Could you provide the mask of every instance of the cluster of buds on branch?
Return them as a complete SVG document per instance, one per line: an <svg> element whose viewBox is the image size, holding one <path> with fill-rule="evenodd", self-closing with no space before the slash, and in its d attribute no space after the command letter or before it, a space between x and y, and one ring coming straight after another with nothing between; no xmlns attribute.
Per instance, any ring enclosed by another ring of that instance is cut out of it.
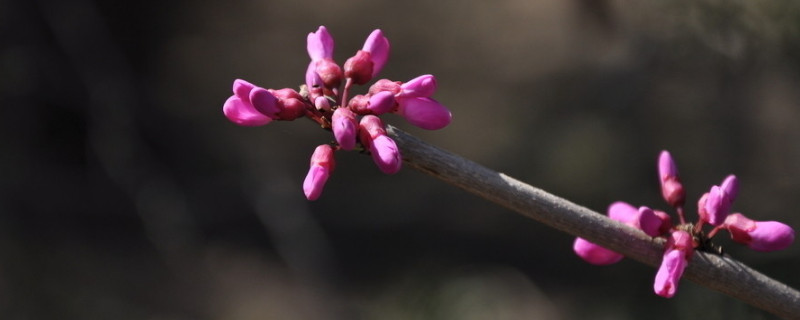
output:
<svg viewBox="0 0 800 320"><path fill-rule="evenodd" d="M665 252L654 282L654 290L657 295L670 298L676 293L679 280L694 251L698 250L721 254L722 250L711 242L711 238L721 230L728 230L733 241L747 245L751 249L759 251L776 251L787 247L794 241L794 230L786 224L774 221L757 221L750 219L739 213L730 213L731 206L738 194L738 179L733 174L726 177L721 184L712 186L710 190L701 196L698 202L698 212L699 220L695 223L687 223L684 213L685 191L678 175L677 166L668 151L662 151L658 161L658 169L662 194L665 201L676 211L680 224L674 226L669 215L665 212L644 207L636 208L624 202L616 202L610 205L608 212L610 218L641 230L649 236L666 238ZM575 253L588 262L597 265L608 265L622 260L622 255L578 237L573 246ZM707 233L703 230L707 224L712 228Z"/></svg>
<svg viewBox="0 0 800 320"><path fill-rule="evenodd" d="M290 121L303 117L313 120L324 129L332 131L335 142L318 146L311 157L310 168L303 185L304 192L308 200L317 199L335 166L334 151L358 149L370 153L378 168L386 174L394 174L400 170L402 162L400 152L395 143L386 133L385 126L379 115L393 113L400 115L413 125L430 130L437 130L445 127L451 122L452 116L449 110L431 97L436 89L436 81L433 75L423 75L406 82L381 79L370 86L367 93L349 97L352 86L368 84L379 73L388 60L390 49L389 41L380 30L374 30L368 37L362 49L344 63L343 68L333 60L334 40L326 28L322 26L307 36L307 50L311 60L305 74L305 84L301 86L299 91L289 88L275 90L262 88L240 79L233 82L233 95L224 103L223 112L228 119L237 124L245 126L258 126L267 124L274 120Z"/></svg>

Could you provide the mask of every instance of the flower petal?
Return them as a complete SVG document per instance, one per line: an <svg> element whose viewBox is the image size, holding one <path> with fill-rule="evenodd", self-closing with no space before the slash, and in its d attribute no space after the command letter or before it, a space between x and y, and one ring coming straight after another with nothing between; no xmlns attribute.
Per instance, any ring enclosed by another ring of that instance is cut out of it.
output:
<svg viewBox="0 0 800 320"><path fill-rule="evenodd" d="M239 125L246 126L257 126L264 125L272 121L272 119L256 110L249 102L246 102L234 95L228 98L224 104L223 108L223 112L229 120Z"/></svg>
<svg viewBox="0 0 800 320"><path fill-rule="evenodd" d="M390 51L390 45L388 39L385 37L380 29L375 29L368 37L364 45L362 50L369 52L371 55L371 59L373 63L372 70L372 77L375 77L382 69L388 60Z"/></svg>
<svg viewBox="0 0 800 320"><path fill-rule="evenodd" d="M452 114L447 108L431 98L404 98L398 100L398 109L397 113L404 117L411 124L424 129L431 130L437 130L446 127L452 121Z"/></svg>
<svg viewBox="0 0 800 320"><path fill-rule="evenodd" d="M307 50L312 62L326 58L333 58L334 42L333 38L328 31L326 27L320 26L316 32L309 33L307 39Z"/></svg>
<svg viewBox="0 0 800 320"><path fill-rule="evenodd" d="M573 249L576 254L584 260L595 265L608 265L616 263L623 259L623 255L590 242L582 238L576 238L576 239L573 245Z"/></svg>

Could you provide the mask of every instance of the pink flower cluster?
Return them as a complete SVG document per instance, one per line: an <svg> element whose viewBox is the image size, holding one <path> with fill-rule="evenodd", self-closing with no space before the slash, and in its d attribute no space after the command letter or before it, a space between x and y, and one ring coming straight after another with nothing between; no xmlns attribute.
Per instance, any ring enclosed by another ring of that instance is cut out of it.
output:
<svg viewBox="0 0 800 320"><path fill-rule="evenodd" d="M680 221L680 225L673 225L670 216L665 212L644 207L636 208L624 202L616 202L610 205L608 212L610 218L641 230L649 236L666 238L665 252L654 282L654 292L660 296L670 298L676 293L679 280L694 251L699 250L722 253L710 240L720 230L728 230L733 241L744 244L757 251L776 251L787 247L794 241L794 230L786 224L774 221L757 221L750 219L739 213L730 213L731 206L738 194L738 180L733 174L726 177L721 184L712 186L710 190L701 196L698 202L699 221L694 224L686 222L683 211L685 192L679 177L677 167L669 152L662 150L658 162L658 168L662 197L671 207L675 209ZM573 247L574 252L586 261L596 265L609 265L621 260L623 255L600 246L581 238L576 238ZM703 227L707 224L713 227L708 233L703 232Z"/></svg>
<svg viewBox="0 0 800 320"><path fill-rule="evenodd" d="M233 95L224 103L223 112L230 121L243 126L258 126L267 124L274 120L294 120L304 116L316 122L323 128L333 132L335 143L321 145L317 147L311 158L310 168L303 185L304 193L309 200L317 199L335 166L333 154L338 150L352 150L357 148L370 153L378 168L386 174L394 174L400 170L402 162L400 152L395 142L387 135L385 125L378 116L388 113L398 114L410 123L423 129L436 130L446 127L451 121L452 116L449 110L431 97L436 89L436 81L433 75L422 75L405 82L380 79L370 86L367 93L349 97L351 86L367 84L379 73L388 60L390 49L389 41L380 30L374 30L368 37L362 49L344 62L343 69L333 59L334 39L323 25L315 32L309 33L307 40L307 50L311 60L305 74L305 83L298 92L289 88L275 90L262 88L240 79L233 82Z"/></svg>

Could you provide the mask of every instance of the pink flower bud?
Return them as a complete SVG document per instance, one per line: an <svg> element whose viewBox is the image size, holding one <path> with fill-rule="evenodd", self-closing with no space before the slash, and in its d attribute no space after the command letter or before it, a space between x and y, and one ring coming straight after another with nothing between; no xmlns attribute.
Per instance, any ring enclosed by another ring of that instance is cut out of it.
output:
<svg viewBox="0 0 800 320"><path fill-rule="evenodd" d="M241 79L235 79L233 84L233 88L232 88L234 95L245 101L249 101L249 94L256 86L253 84Z"/></svg>
<svg viewBox="0 0 800 320"><path fill-rule="evenodd" d="M609 265L618 262L624 258L623 255L590 242L582 238L578 238L574 241L573 249L576 254L583 259L588 262L595 265Z"/></svg>
<svg viewBox="0 0 800 320"><path fill-rule="evenodd" d="M309 90L313 93L320 95L323 87L324 87L324 83L322 79L316 71L316 61L311 61L307 69L305 76L305 82Z"/></svg>
<svg viewBox="0 0 800 320"><path fill-rule="evenodd" d="M370 141L378 136L382 135L386 135L385 126L381 120L381 119L376 116L372 115L367 115L361 118L359 125L359 137L362 143L363 144L368 145Z"/></svg>
<svg viewBox="0 0 800 320"><path fill-rule="evenodd" d="M734 201L738 194L739 183L737 177L734 175L728 175L721 185L722 190L727 194L728 198L731 203Z"/></svg>
<svg viewBox="0 0 800 320"><path fill-rule="evenodd" d="M727 216L724 223L724 227L731 233L731 238L735 241L746 245L754 250L767 252L785 249L794 241L794 230L786 224L774 221L755 221L750 219L739 213L735 213Z"/></svg>
<svg viewBox="0 0 800 320"><path fill-rule="evenodd" d="M653 210L644 206L639 208L638 213L638 218L635 226L644 231L647 235L655 237L660 235L660 232L663 221L659 216L657 216Z"/></svg>
<svg viewBox="0 0 800 320"><path fill-rule="evenodd" d="M690 258L693 252L692 237L688 232L680 230L676 230L669 237L660 267L656 275L654 283L654 289L655 293L663 297L670 298L676 293L679 281Z"/></svg>
<svg viewBox="0 0 800 320"><path fill-rule="evenodd" d="M609 218L613 220L618 221L643 231L650 236L657 236L662 234L661 230L665 222L662 217L660 217L651 209L643 206L637 209L629 204L621 201L610 204L608 211Z"/></svg>
<svg viewBox="0 0 800 320"><path fill-rule="evenodd" d="M316 72L322 80L325 87L331 89L339 87L343 74L342 70L336 62L333 59L327 58L315 62L315 70Z"/></svg>
<svg viewBox="0 0 800 320"><path fill-rule="evenodd" d="M658 166L659 176L661 185L662 195L665 200L670 206L679 207L683 205L685 200L685 192L678 176L677 166L675 162L668 151L662 151L659 157Z"/></svg>
<svg viewBox="0 0 800 320"><path fill-rule="evenodd" d="M320 145L315 150L311 158L309 171L304 181L303 185L304 193L308 200L315 200L319 198L326 182L335 166L333 155L333 149L328 145Z"/></svg>
<svg viewBox="0 0 800 320"><path fill-rule="evenodd" d="M272 121L272 119L256 110L248 101L244 101L234 95L227 99L223 106L223 113L229 120L239 125L246 126L257 126L264 125Z"/></svg>
<svg viewBox="0 0 800 320"><path fill-rule="evenodd" d="M359 50L356 55L346 60L344 67L344 76L353 80L353 83L360 85L366 84L368 82L372 79L373 63L370 57L370 53L362 50Z"/></svg>
<svg viewBox="0 0 800 320"><path fill-rule="evenodd" d="M368 107L370 102L368 97L363 95L357 95L349 99L347 103L347 107L357 114L362 115L372 114L372 111Z"/></svg>
<svg viewBox="0 0 800 320"><path fill-rule="evenodd" d="M359 125L359 138L361 142L369 151L374 161L380 170L387 174L393 174L399 171L402 164L402 160L398 149L395 142L386 135L385 127L382 122L377 116L371 115L367 115L361 118Z"/></svg>
<svg viewBox="0 0 800 320"><path fill-rule="evenodd" d="M654 290L657 295L667 298L671 298L675 295L679 281L688 263L683 253L679 250L667 250L663 256L661 264L657 272L654 283Z"/></svg>
<svg viewBox="0 0 800 320"><path fill-rule="evenodd" d="M309 33L307 39L307 50L310 57L313 61L321 60L327 58L333 58L334 40L325 26L320 26L316 32Z"/></svg>
<svg viewBox="0 0 800 320"><path fill-rule="evenodd" d="M381 171L386 174L392 174L396 173L401 169L402 161L399 150L395 142L386 135L381 135L372 140L369 148L373 159L376 164Z"/></svg>
<svg viewBox="0 0 800 320"><path fill-rule="evenodd" d="M662 221L660 227L658 231L658 234L664 234L668 232L673 226L671 218L666 212L657 210L654 210L654 212L658 218Z"/></svg>
<svg viewBox="0 0 800 320"><path fill-rule="evenodd" d="M278 103L278 99L274 95L264 88L257 87L250 91L249 98L252 104L257 111L272 118L276 118L281 109Z"/></svg>
<svg viewBox="0 0 800 320"><path fill-rule="evenodd" d="M333 112L331 123L334 136L341 149L346 150L351 150L355 147L357 131L356 115L349 109L340 107Z"/></svg>
<svg viewBox="0 0 800 320"><path fill-rule="evenodd" d="M368 37L362 49L362 50L370 53L371 59L373 64L371 78L375 77L382 69L388 60L390 51L390 45L388 39L385 37L380 29L375 29Z"/></svg>
<svg viewBox="0 0 800 320"><path fill-rule="evenodd" d="M712 186L711 190L709 191L704 204L704 209L706 214L707 222L712 225L717 226L723 223L730 210L731 202L728 196L723 189L718 186ZM701 220L703 217L701 214Z"/></svg>
<svg viewBox="0 0 800 320"><path fill-rule="evenodd" d="M392 111L397 105L394 95L390 92L386 91L382 91L370 96L369 101L367 108L372 114L379 115Z"/></svg>
<svg viewBox="0 0 800 320"><path fill-rule="evenodd" d="M244 80L236 79L233 84L233 91L234 95L228 98L223 105L223 113L230 121L243 126L259 126L271 122L272 118L259 111L253 104L250 99L250 93L257 88L262 91L264 88L259 88L252 84ZM259 99L259 103L269 103L263 100ZM268 109L272 108L267 105L260 105Z"/></svg>
<svg viewBox="0 0 800 320"><path fill-rule="evenodd" d="M432 75L426 74L413 79L401 85L401 91L398 95L398 97L431 97L434 93L436 89L436 84L435 77Z"/></svg>
<svg viewBox="0 0 800 320"><path fill-rule="evenodd" d="M333 60L334 40L330 34L324 26L320 26L316 32L310 33L307 38L307 50L312 61L311 62L306 72L306 83L310 90L320 86L320 82L327 88L335 88L339 86L342 76L342 70Z"/></svg>
<svg viewBox="0 0 800 320"><path fill-rule="evenodd" d="M699 199L697 204L698 208L699 221L704 222L708 222L709 216L709 214L706 209L706 203L709 196L709 192L705 192Z"/></svg>
<svg viewBox="0 0 800 320"><path fill-rule="evenodd" d="M638 213L638 209L631 205L625 202L621 201L617 201L608 206L607 212L610 219L624 223L635 220Z"/></svg>
<svg viewBox="0 0 800 320"><path fill-rule="evenodd" d="M278 100L281 110L277 115L277 119L284 120L293 120L298 118L304 116L307 105L304 98L296 91L290 88L282 88L284 89L272 90L270 91Z"/></svg>
<svg viewBox="0 0 800 320"><path fill-rule="evenodd" d="M405 98L397 99L398 105L397 113L404 117L411 124L424 129L431 130L437 130L446 127L452 121L452 114L445 106L430 98Z"/></svg>

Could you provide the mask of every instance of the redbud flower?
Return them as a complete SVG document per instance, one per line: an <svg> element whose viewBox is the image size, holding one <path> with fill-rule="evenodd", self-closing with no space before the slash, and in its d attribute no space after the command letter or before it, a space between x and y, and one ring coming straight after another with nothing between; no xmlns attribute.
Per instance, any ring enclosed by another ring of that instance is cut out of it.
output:
<svg viewBox="0 0 800 320"><path fill-rule="evenodd" d="M356 116L349 108L337 108L332 115L332 129L335 138L340 147L344 150L351 150L355 147L357 130Z"/></svg>
<svg viewBox="0 0 800 320"><path fill-rule="evenodd" d="M726 192L721 187L714 185L705 197L704 208L704 216L701 216L702 219L712 225L717 226L723 223L729 212L732 202Z"/></svg>
<svg viewBox="0 0 800 320"><path fill-rule="evenodd" d="M732 240L746 245L754 250L767 252L785 249L794 241L794 230L786 224L774 221L758 221L752 220L739 213L735 213L727 216L723 226L730 232Z"/></svg>
<svg viewBox="0 0 800 320"><path fill-rule="evenodd" d="M422 75L407 82L400 85L401 92L396 97L429 97L433 95L436 89L436 83L434 75Z"/></svg>
<svg viewBox="0 0 800 320"><path fill-rule="evenodd" d="M730 175L726 177L720 186L725 193L726 193L728 198L731 203L735 200L738 194L739 183L737 177L734 175Z"/></svg>
<svg viewBox="0 0 800 320"><path fill-rule="evenodd" d="M420 76L405 83L383 79L377 81L369 89L367 94L350 95L353 84L364 84L372 79L382 70L388 59L390 51L389 41L380 30L374 30L367 38L362 48L344 64L344 70L333 60L334 40L326 27L320 26L316 31L308 34L306 49L311 60L305 72L305 85L300 85L300 92L287 88L275 90L262 88L240 79L234 80L233 95L223 104L223 112L227 118L238 124L248 126L262 125L275 120L292 120L302 117L306 117L332 132L336 143L318 147L311 159L311 165L303 185L305 195L310 200L318 199L333 168L333 150L355 150L358 141L369 153L380 170L388 174L397 173L401 167L402 159L397 144L387 135L385 126L377 116L386 113L399 113L413 124L428 129L437 129L446 126L451 120L451 112L430 97L435 92L436 86L435 78L431 75ZM343 76L348 78L343 88L339 87Z"/></svg>
<svg viewBox="0 0 800 320"><path fill-rule="evenodd" d="M623 259L623 255L611 250L595 244L582 238L576 238L576 239L573 245L573 249L576 254L584 260L595 265L608 265L616 263Z"/></svg>
<svg viewBox="0 0 800 320"><path fill-rule="evenodd" d="M387 38L383 36L382 31L376 28L368 37L362 49L357 52L356 55L345 61L344 68L345 77L352 79L355 84L361 85L368 82L379 73L387 61L389 56L390 46Z"/></svg>
<svg viewBox="0 0 800 320"><path fill-rule="evenodd" d="M369 103L366 108L373 114L378 115L386 113L392 111L396 107L397 103L392 93L387 91L383 91L369 96Z"/></svg>
<svg viewBox="0 0 800 320"><path fill-rule="evenodd" d="M296 91L290 88L282 88L284 89L273 90L269 90L278 100L278 104L281 110L280 111L275 119L291 121L298 118L304 116L307 105L304 98Z"/></svg>
<svg viewBox="0 0 800 320"><path fill-rule="evenodd" d="M320 195L327 180L336 165L333 156L333 150L331 146L326 144L327 145L321 145L316 148L311 158L309 171L304 181L303 186L304 192L308 200L316 200Z"/></svg>
<svg viewBox="0 0 800 320"><path fill-rule="evenodd" d="M306 84L311 88L318 84L318 79L313 75L316 74L323 83L326 88L335 88L339 86L342 75L342 70L333 60L334 40L330 34L324 26L320 26L316 32L310 33L307 38L307 51L312 61L310 63L306 73Z"/></svg>
<svg viewBox="0 0 800 320"><path fill-rule="evenodd" d="M371 115L366 115L361 120L359 126L359 138L361 142L370 152L374 161L380 170L387 174L393 174L399 171L402 165L402 161L399 150L393 140L386 135L385 127L382 121L377 116Z"/></svg>
<svg viewBox="0 0 800 320"><path fill-rule="evenodd" d="M452 121L452 114L446 107L431 98L423 97L417 98L403 98L397 99L398 105L397 113L406 119L411 124L424 129L431 130L437 130L446 127Z"/></svg>
<svg viewBox="0 0 800 320"><path fill-rule="evenodd" d="M690 258L693 251L692 237L688 232L680 230L675 230L671 235L667 243L667 248L663 256L661 265L656 275L654 283L654 290L657 295L668 298L673 297L677 290L678 283Z"/></svg>
<svg viewBox="0 0 800 320"><path fill-rule="evenodd" d="M668 151L662 151L659 157L658 166L658 170L661 184L662 196L669 205L673 207L679 207L683 205L685 200L685 192L678 176L677 166L675 162Z"/></svg>
<svg viewBox="0 0 800 320"><path fill-rule="evenodd" d="M236 79L233 84L233 91L234 95L228 98L223 106L223 112L229 120L237 124L245 126L257 126L269 123L273 119L258 110L251 101L251 93L258 87L246 81L240 79ZM258 88L257 100L261 109L272 111L275 103L275 99L269 99L264 97L262 92L263 88ZM274 105L269 105L271 103Z"/></svg>
<svg viewBox="0 0 800 320"><path fill-rule="evenodd" d="M647 234L651 236L657 236L661 234L661 230L664 223L663 218L658 215L652 210L646 207L642 207L638 209L627 203L620 201L610 204L608 210L608 215L610 219L621 222L625 224L644 231ZM586 261L596 265L606 265L615 263L623 259L622 255L581 238L577 238L573 246L575 253Z"/></svg>

